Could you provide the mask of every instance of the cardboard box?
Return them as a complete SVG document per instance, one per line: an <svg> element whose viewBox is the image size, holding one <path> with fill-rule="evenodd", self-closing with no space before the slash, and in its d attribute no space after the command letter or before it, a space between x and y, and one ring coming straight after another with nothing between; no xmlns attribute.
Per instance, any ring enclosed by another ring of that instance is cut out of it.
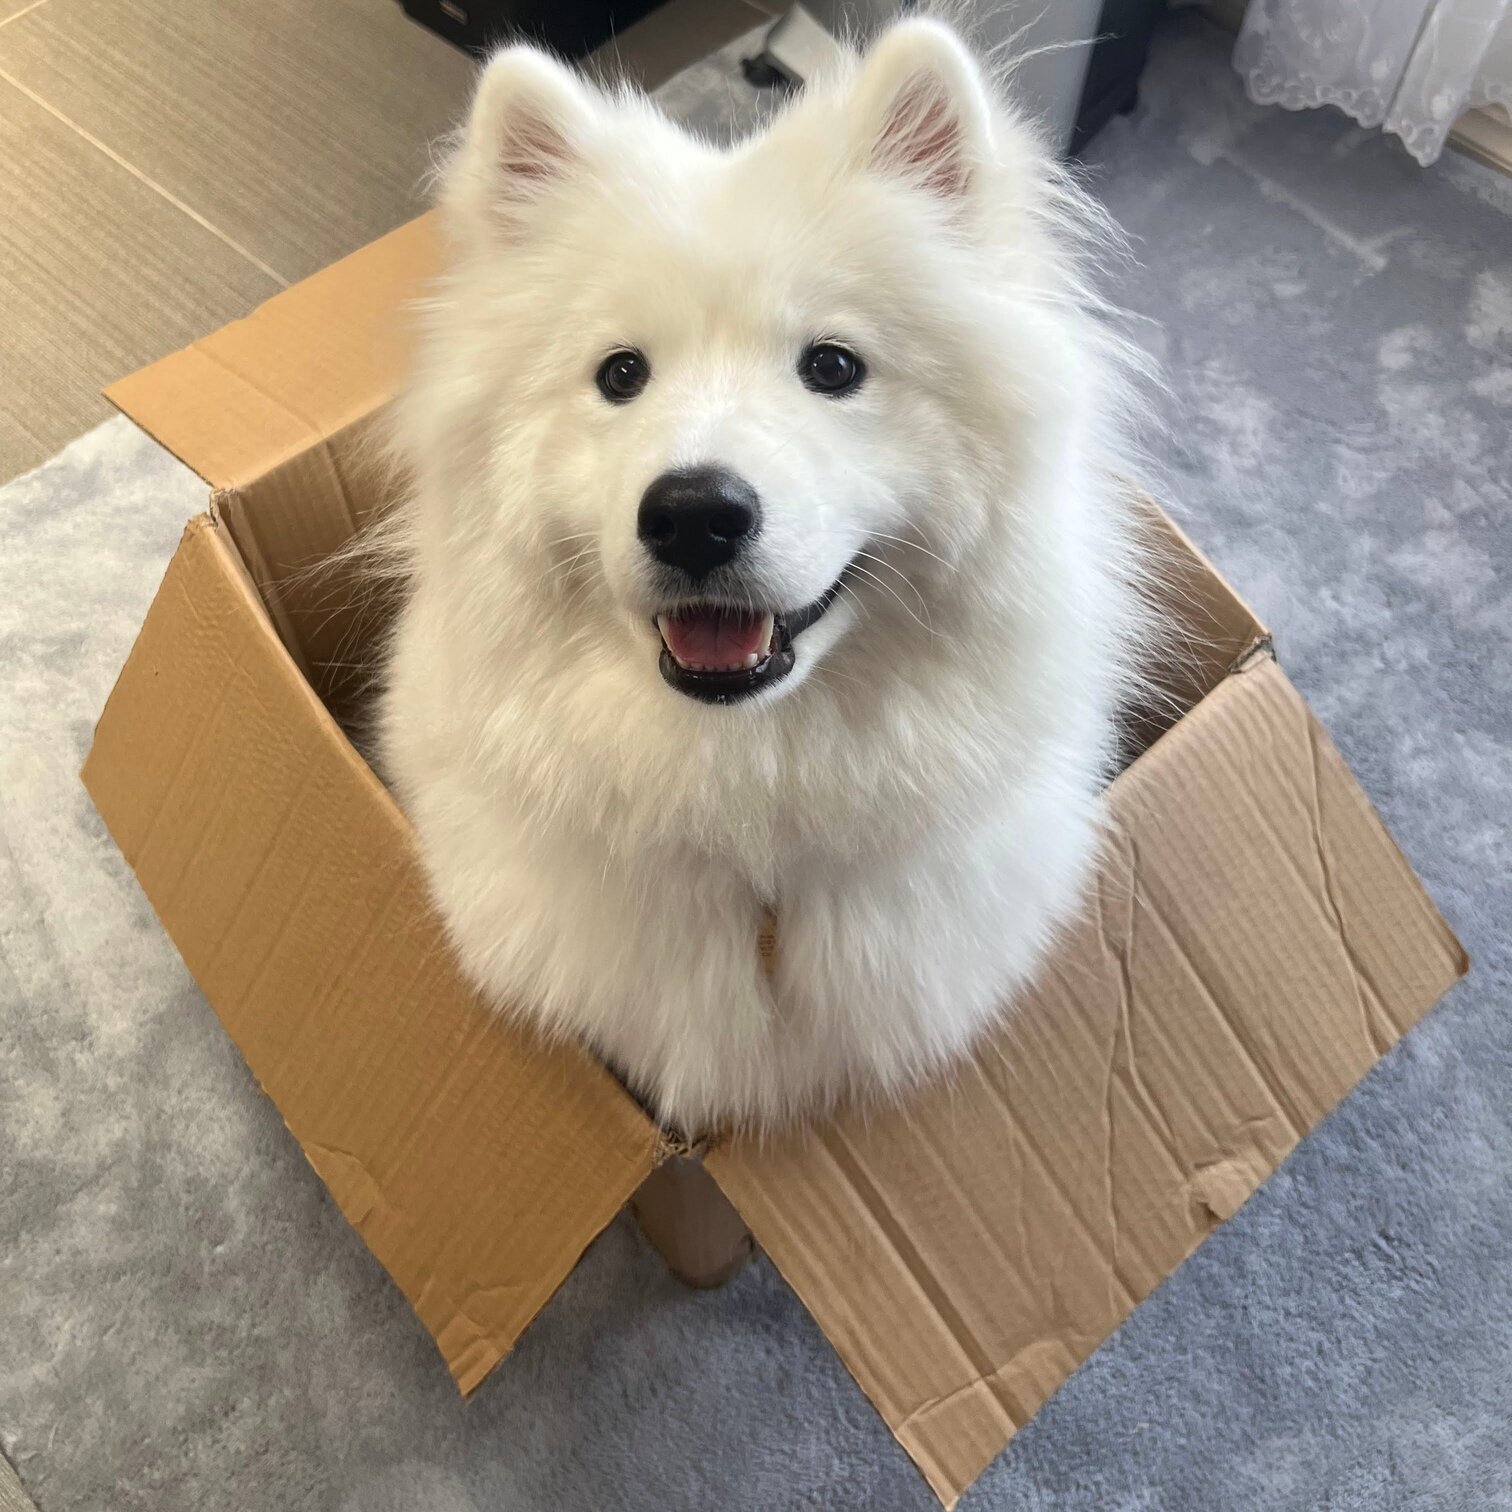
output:
<svg viewBox="0 0 1512 1512"><path fill-rule="evenodd" d="M684 1272L716 1282L754 1237L795 1289L945 1505L953 1502L1087 1354L1277 1167L1299 1140L1466 969L1466 959L1327 737L1272 656L1266 628L1172 526L1172 604L1189 629L1190 670L1107 795L1112 841L1085 915L1006 1027L958 1077L894 1111L844 1115L811 1133L761 1144L711 1137L697 1166L585 1052L543 1044L491 1016L460 977L428 902L407 822L338 725L369 671L361 650L384 606L312 569L386 499L369 432L396 376L397 311L434 265L432 230L422 220L273 299L250 317L118 384L109 396L210 482L210 511L191 521L97 728L83 779L195 978L340 1206L414 1305L464 1394L479 1387L602 1229L636 1192L643 1223Z"/></svg>

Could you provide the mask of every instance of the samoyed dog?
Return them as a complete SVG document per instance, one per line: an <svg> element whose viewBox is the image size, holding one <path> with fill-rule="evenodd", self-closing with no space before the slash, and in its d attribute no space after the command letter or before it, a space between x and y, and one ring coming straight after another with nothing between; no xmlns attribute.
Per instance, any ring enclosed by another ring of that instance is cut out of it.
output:
<svg viewBox="0 0 1512 1512"><path fill-rule="evenodd" d="M422 311L418 359L397 417L398 450L413 491L399 518L408 591L388 652L378 729L379 759L415 829L436 902L466 971L497 1007L590 1046L662 1120L685 1131L781 1125L849 1097L892 1096L964 1055L1006 1012L1079 900L1098 846L1099 802L1142 629L1134 507L1116 482L1127 386L1118 350L1078 271L1090 211L955 32L914 18L896 25L839 76L812 85L759 136L727 150L686 135L642 96L599 91L538 51L515 46L492 58L440 188L448 267Z"/></svg>

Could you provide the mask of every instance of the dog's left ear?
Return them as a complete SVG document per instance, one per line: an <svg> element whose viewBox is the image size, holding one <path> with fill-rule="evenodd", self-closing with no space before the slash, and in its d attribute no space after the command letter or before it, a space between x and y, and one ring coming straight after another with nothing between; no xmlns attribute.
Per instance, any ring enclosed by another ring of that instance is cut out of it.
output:
<svg viewBox="0 0 1512 1512"><path fill-rule="evenodd" d="M850 103L857 149L865 166L902 179L960 208L970 198L986 162L991 141L991 112L987 88L976 62L951 28L931 20L915 19L899 23L887 30L866 57Z"/></svg>

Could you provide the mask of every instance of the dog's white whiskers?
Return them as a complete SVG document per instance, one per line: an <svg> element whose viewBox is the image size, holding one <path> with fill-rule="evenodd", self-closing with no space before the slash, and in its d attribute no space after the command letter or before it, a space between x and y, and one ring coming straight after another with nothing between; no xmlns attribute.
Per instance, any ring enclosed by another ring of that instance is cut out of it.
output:
<svg viewBox="0 0 1512 1512"><path fill-rule="evenodd" d="M549 579L563 585L570 581L575 574L576 564L595 554L597 549L593 544L582 549L558 565L552 573L548 574Z"/></svg>
<svg viewBox="0 0 1512 1512"><path fill-rule="evenodd" d="M599 532L590 530L586 531L574 532L554 538L543 543L545 549L550 549L576 541L596 537Z"/></svg>
<svg viewBox="0 0 1512 1512"><path fill-rule="evenodd" d="M852 570L866 577L894 599L912 621L932 637L937 634L931 625L917 615L891 586L868 569L853 562Z"/></svg>
<svg viewBox="0 0 1512 1512"><path fill-rule="evenodd" d="M863 559L872 562L897 576L913 594L921 610L928 617L928 605L916 584L897 566L874 554L863 550L857 553L857 560Z"/></svg>
<svg viewBox="0 0 1512 1512"><path fill-rule="evenodd" d="M862 619L870 619L869 611L866 604L850 585L846 584L842 581L838 586L839 594L847 598L854 606Z"/></svg>
<svg viewBox="0 0 1512 1512"><path fill-rule="evenodd" d="M879 540L884 540L920 552L938 562L948 570L953 570L952 565L926 546L886 532L872 529L871 536Z"/></svg>

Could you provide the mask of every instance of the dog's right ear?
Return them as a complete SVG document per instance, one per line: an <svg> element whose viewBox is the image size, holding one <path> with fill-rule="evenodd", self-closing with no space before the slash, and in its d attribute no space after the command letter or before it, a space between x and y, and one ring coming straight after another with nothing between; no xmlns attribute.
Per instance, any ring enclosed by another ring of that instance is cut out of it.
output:
<svg viewBox="0 0 1512 1512"><path fill-rule="evenodd" d="M507 240L518 240L531 207L581 166L596 116L588 90L571 70L542 51L526 45L514 45L494 54L480 78L459 151L448 172L444 204L467 221L469 231Z"/></svg>
<svg viewBox="0 0 1512 1512"><path fill-rule="evenodd" d="M961 213L971 201L980 170L990 152L991 118L988 90L978 64L957 35L948 27L932 19L908 18L889 26L865 58L849 105L855 144L862 165L932 194L953 213Z"/></svg>

